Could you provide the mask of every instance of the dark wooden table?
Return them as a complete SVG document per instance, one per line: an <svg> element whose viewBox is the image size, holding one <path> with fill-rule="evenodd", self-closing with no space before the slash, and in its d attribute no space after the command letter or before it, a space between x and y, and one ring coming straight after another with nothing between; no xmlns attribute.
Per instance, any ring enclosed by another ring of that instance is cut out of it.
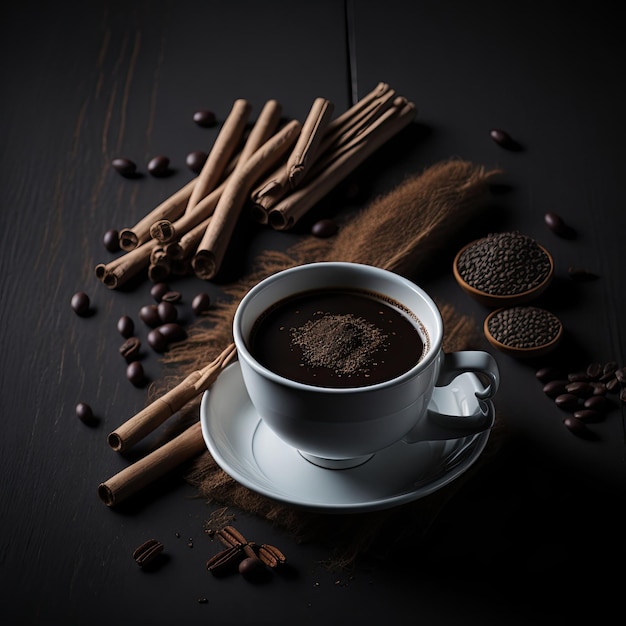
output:
<svg viewBox="0 0 626 626"><path fill-rule="evenodd" d="M489 218L472 225L466 236L508 229L530 234L553 253L557 278L542 302L561 317L567 331L567 366L574 371L593 361L626 364L624 240L624 158L623 32L607 3L557 10L535 0L517 4L388 0L179 2L66 1L55 3L26 0L5 10L0 41L2 98L1 371L0 615L6 624L232 624L357 623L488 624L560 623L572 616L595 616L594 624L607 624L613 611L622 612L626 480L624 411L617 407L592 428L596 440L579 439L562 425L563 412L544 395L535 377L536 365L495 353L503 378L496 402L508 434L503 451L460 489L433 525L428 542L382 560L367 559L348 571L330 571L322 565L334 548L321 542L298 544L277 525L235 509L236 525L247 535L280 546L288 555L293 575L255 586L235 577L216 581L204 567L214 549L203 530L212 509L176 471L123 510L107 508L98 498L96 486L128 463L107 446L106 434L145 405L147 390L128 383L118 352L117 318L149 302L149 280L139 281L132 289L108 290L95 279L94 265L111 257L101 244L104 231L132 224L192 177L183 162L188 151L210 148L219 128L203 129L192 123L193 111L209 107L222 121L237 97L251 101L256 115L270 97L281 102L285 117L303 120L316 96L327 97L340 113L382 80L416 103L420 113L413 128L368 168L362 183L362 204L437 161L457 156L505 172ZM423 286L481 324L488 310L463 294L453 280L449 264L442 264ZM241 254L241 267L248 267L261 249L286 247L305 233L278 233L259 227ZM143 573L132 560L132 549L151 536L164 542L169 560L157 572ZM578 233L576 240L563 240L547 229L542 218L548 210L562 214ZM222 285L188 277L175 282L186 303L201 289L218 298ZM170 156L174 174L163 179L146 175L145 164L158 153ZM135 180L122 179L110 166L120 154L136 160L143 175ZM525 146L521 152L505 151L488 136L491 128L504 128ZM90 295L95 314L85 319L73 314L69 298L81 289ZM76 419L75 405L88 401L100 420L89 428ZM588 267L599 276L594 282L576 283L567 275L571 265ZM163 375L161 360L150 354L143 363L152 381Z"/></svg>

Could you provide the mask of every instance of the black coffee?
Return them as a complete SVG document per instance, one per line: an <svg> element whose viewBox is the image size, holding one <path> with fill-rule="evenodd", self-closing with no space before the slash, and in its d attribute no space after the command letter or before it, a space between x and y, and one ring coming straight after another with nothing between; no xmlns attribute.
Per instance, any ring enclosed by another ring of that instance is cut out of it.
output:
<svg viewBox="0 0 626 626"><path fill-rule="evenodd" d="M421 358L425 350L426 335L421 335L417 327L421 326L413 314L400 304L384 296L359 290L331 289L304 292L280 301L262 314L253 327L250 339L250 351L261 364L278 374L295 381L316 386L341 388L373 385L396 377L413 367Z"/></svg>

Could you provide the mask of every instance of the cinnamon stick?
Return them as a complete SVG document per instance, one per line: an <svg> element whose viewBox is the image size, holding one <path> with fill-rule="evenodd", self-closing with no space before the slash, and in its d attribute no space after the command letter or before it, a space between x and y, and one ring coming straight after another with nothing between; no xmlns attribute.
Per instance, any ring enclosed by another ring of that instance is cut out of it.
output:
<svg viewBox="0 0 626 626"><path fill-rule="evenodd" d="M184 462L191 459L206 449L201 429L201 423L197 422L173 439L121 471L98 486L98 494L101 500L109 507L115 506L125 500Z"/></svg>
<svg viewBox="0 0 626 626"><path fill-rule="evenodd" d="M107 264L100 264L96 265L95 270L96 277L109 288L113 289L121 286L136 275L142 270L149 266L151 253L158 243L156 240L151 240L138 247L126 253Z"/></svg>
<svg viewBox="0 0 626 626"><path fill-rule="evenodd" d="M107 441L113 450L120 452L126 451L154 430L185 405L207 389L215 380L219 374L232 360L236 353L235 344L229 344L218 357L205 367L189 374L182 382L146 407L109 434Z"/></svg>
<svg viewBox="0 0 626 626"><path fill-rule="evenodd" d="M286 153L294 143L301 128L300 122L292 120L254 152L252 156L237 166L227 183L192 261L193 270L198 277L208 280L214 277L219 269L240 213L253 185L264 172L273 167Z"/></svg>
<svg viewBox="0 0 626 626"><path fill-rule="evenodd" d="M406 126L414 119L416 111L414 104L402 98L396 98L396 105L386 111L377 120L340 149L337 154L333 153L330 162L323 160L315 164L314 168L310 173L310 179L296 190L287 196L270 211L268 216L269 224L277 230L286 230L292 227L309 209L374 152Z"/></svg>
<svg viewBox="0 0 626 626"><path fill-rule="evenodd" d="M141 245L150 239L150 228L153 223L158 220L163 219L173 220L178 218L185 210L189 199L196 184L198 178L194 178L181 188L165 200L132 227L122 229L119 234L119 239L120 247L126 251L130 251Z"/></svg>
<svg viewBox="0 0 626 626"><path fill-rule="evenodd" d="M202 169L197 178L197 182L188 200L185 211L189 211L205 196L212 191L222 176L230 158L234 153L241 139L252 108L249 102L243 99L236 99L234 104L221 129Z"/></svg>

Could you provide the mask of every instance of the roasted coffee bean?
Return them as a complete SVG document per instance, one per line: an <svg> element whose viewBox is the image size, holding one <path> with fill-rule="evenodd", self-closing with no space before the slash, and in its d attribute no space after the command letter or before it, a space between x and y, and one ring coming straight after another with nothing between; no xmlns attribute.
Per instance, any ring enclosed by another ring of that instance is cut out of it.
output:
<svg viewBox="0 0 626 626"><path fill-rule="evenodd" d="M329 219L323 219L318 221L312 226L311 230L311 234L319 238L327 238L337 233L338 227L337 223L333 220Z"/></svg>
<svg viewBox="0 0 626 626"><path fill-rule="evenodd" d="M167 349L168 345L168 341L163 335L158 328L155 328L150 331L147 336L147 341L151 348L157 352L162 353Z"/></svg>
<svg viewBox="0 0 626 626"><path fill-rule="evenodd" d="M563 373L558 368L554 367L543 367L536 371L535 375L538 380L543 383L547 383L554 380L562 380L564 377Z"/></svg>
<svg viewBox="0 0 626 626"><path fill-rule="evenodd" d="M568 239L573 239L577 236L575 230L565 222L565 221L561 216L554 212L547 212L544 216L544 221L550 230L560 237Z"/></svg>
<svg viewBox="0 0 626 626"><path fill-rule="evenodd" d="M170 290L168 285L164 282L157 282L151 287L150 292L151 297L158 303L160 302L164 294Z"/></svg>
<svg viewBox="0 0 626 626"><path fill-rule="evenodd" d="M591 433L583 421L572 416L568 416L563 419L563 424L574 434L581 437L586 438L590 438Z"/></svg>
<svg viewBox="0 0 626 626"><path fill-rule="evenodd" d="M589 381L589 377L586 371L580 371L578 372L573 372L569 373L567 377L569 382L585 382Z"/></svg>
<svg viewBox="0 0 626 626"><path fill-rule="evenodd" d="M265 565L258 557L246 557L239 563L238 568L239 573L249 580L257 580L267 573Z"/></svg>
<svg viewBox="0 0 626 626"><path fill-rule="evenodd" d="M141 345L141 341L136 337L130 337L120 346L119 351L120 355L125 358L128 363L130 363L137 360L140 351Z"/></svg>
<svg viewBox="0 0 626 626"><path fill-rule="evenodd" d="M620 385L624 386L625 384L626 386L626 367L621 367L623 368L617 369L615 371L615 377Z"/></svg>
<svg viewBox="0 0 626 626"><path fill-rule="evenodd" d="M618 368L618 364L614 361L610 361L606 363L605 364L603 368L603 375L614 375Z"/></svg>
<svg viewBox="0 0 626 626"><path fill-rule="evenodd" d="M147 382L143 366L140 361L134 361L129 363L126 370L126 374L127 378L134 386L139 387L143 387Z"/></svg>
<svg viewBox="0 0 626 626"><path fill-rule="evenodd" d="M170 161L168 157L161 155L155 157L150 160L147 166L148 171L152 176L157 177L163 177L169 174L170 170L169 169Z"/></svg>
<svg viewBox="0 0 626 626"><path fill-rule="evenodd" d="M210 127L215 126L216 122L216 117L213 111L207 110L199 110L194 113L193 117L193 121L197 124L202 127Z"/></svg>
<svg viewBox="0 0 626 626"><path fill-rule="evenodd" d="M603 367L601 363L590 363L586 369L586 373L590 380L594 380L598 379L602 375L603 371Z"/></svg>
<svg viewBox="0 0 626 626"><path fill-rule="evenodd" d="M157 305L152 304L150 305L145 305L140 309L139 314L140 319L146 324L151 327L154 328L162 323L158 310Z"/></svg>
<svg viewBox="0 0 626 626"><path fill-rule="evenodd" d="M134 332L134 322L130 316L126 315L122 315L119 319L117 325L117 330L124 338L128 338L132 336Z"/></svg>
<svg viewBox="0 0 626 626"><path fill-rule="evenodd" d="M119 233L117 229L108 229L104 234L103 239L103 243L106 250L113 253L120 251Z"/></svg>
<svg viewBox="0 0 626 626"><path fill-rule="evenodd" d="M626 387L621 387L619 395L619 399L621 403L626 404Z"/></svg>
<svg viewBox="0 0 626 626"><path fill-rule="evenodd" d="M202 315L206 313L210 309L211 303L211 299L209 293L199 293L193 298L192 303L192 310L195 315Z"/></svg>
<svg viewBox="0 0 626 626"><path fill-rule="evenodd" d="M177 321L178 315L178 311L175 305L170 302L163 300L157 305L157 310L159 319L161 324L173 322Z"/></svg>
<svg viewBox="0 0 626 626"><path fill-rule="evenodd" d="M582 409L574 412L572 416L586 423L595 423L599 422L603 420L605 416L601 411L590 409Z"/></svg>
<svg viewBox="0 0 626 626"><path fill-rule="evenodd" d="M164 302L175 303L181 301L182 297L181 293L177 291L168 291L163 294L161 300Z"/></svg>
<svg viewBox="0 0 626 626"><path fill-rule="evenodd" d="M545 384L543 388L544 393L551 398L555 398L563 394L567 393L567 382L563 380L552 380Z"/></svg>
<svg viewBox="0 0 626 626"><path fill-rule="evenodd" d="M571 382L566 386L566 392L574 395L578 397L586 398L592 395L594 391L594 389L591 384L581 381Z"/></svg>
<svg viewBox="0 0 626 626"><path fill-rule="evenodd" d="M570 266L568 269L568 273L571 279L580 282L587 282L598 279L598 275L587 269L582 267Z"/></svg>
<svg viewBox="0 0 626 626"><path fill-rule="evenodd" d="M566 393L558 395L555 399L555 402L559 408L566 410L575 410L579 405L579 398L572 394Z"/></svg>
<svg viewBox="0 0 626 626"><path fill-rule="evenodd" d="M172 323L167 323L160 326L157 329L167 342L169 345L169 343L181 341L186 338L186 330L179 324L174 322Z"/></svg>
<svg viewBox="0 0 626 626"><path fill-rule="evenodd" d="M596 395L588 398L584 401L584 408L596 410L601 411L606 411L611 408L611 401L604 396L600 396Z"/></svg>
<svg viewBox="0 0 626 626"><path fill-rule="evenodd" d="M517 141L515 141L509 133L501 129L492 129L490 132L490 136L493 141L502 147L509 150L519 150L521 146Z"/></svg>
<svg viewBox="0 0 626 626"><path fill-rule="evenodd" d="M188 153L186 157L186 164L189 169L194 173L199 174L203 167L208 157L207 153L199 150Z"/></svg>
<svg viewBox="0 0 626 626"><path fill-rule="evenodd" d="M79 291L72 296L71 301L71 306L77 315L82 316L87 316L90 312L90 299L88 295L83 291Z"/></svg>
<svg viewBox="0 0 626 626"><path fill-rule="evenodd" d="M608 390L606 384L601 382L595 381L593 381L589 383L591 386L593 390L593 395L602 395L606 394Z"/></svg>
<svg viewBox="0 0 626 626"><path fill-rule="evenodd" d="M614 377L606 382L605 386L608 393L615 393L619 391L620 387L624 387L625 386L621 385L616 377Z"/></svg>
<svg viewBox="0 0 626 626"><path fill-rule="evenodd" d="M113 168L120 174L125 177L133 177L136 173L136 164L128 158L119 157L113 159L112 164Z"/></svg>
<svg viewBox="0 0 626 626"><path fill-rule="evenodd" d="M90 405L83 402L79 402L76 406L75 411L78 418L84 423L88 425L93 425L96 420L92 409Z"/></svg>

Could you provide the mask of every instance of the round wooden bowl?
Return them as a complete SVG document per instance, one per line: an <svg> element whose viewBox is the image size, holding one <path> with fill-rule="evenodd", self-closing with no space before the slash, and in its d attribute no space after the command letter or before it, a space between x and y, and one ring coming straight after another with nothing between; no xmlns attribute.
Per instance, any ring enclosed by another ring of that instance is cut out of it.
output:
<svg viewBox="0 0 626 626"><path fill-rule="evenodd" d="M455 256L453 263L453 274L457 282L464 291L473 298L485 306L494 307L507 307L516 306L528 303L536 298L547 289L553 278L554 274L554 260L550 253L542 246L538 244L539 247L546 256L549 262L550 266L547 276L540 284L529 290L509 295L494 295L478 289L466 282L461 276L458 270L458 260L465 251L477 242L473 241L461 248Z"/></svg>
<svg viewBox="0 0 626 626"><path fill-rule="evenodd" d="M563 325L557 317L551 314L559 323L559 329L555 337L548 342L541 345L525 348L509 345L501 342L492 335L489 329L489 324L492 318L501 313L506 308L500 308L491 312L486 318L483 325L483 331L490 344L500 351L510 356L521 359L532 358L545 355L553 350L559 343L563 335Z"/></svg>

